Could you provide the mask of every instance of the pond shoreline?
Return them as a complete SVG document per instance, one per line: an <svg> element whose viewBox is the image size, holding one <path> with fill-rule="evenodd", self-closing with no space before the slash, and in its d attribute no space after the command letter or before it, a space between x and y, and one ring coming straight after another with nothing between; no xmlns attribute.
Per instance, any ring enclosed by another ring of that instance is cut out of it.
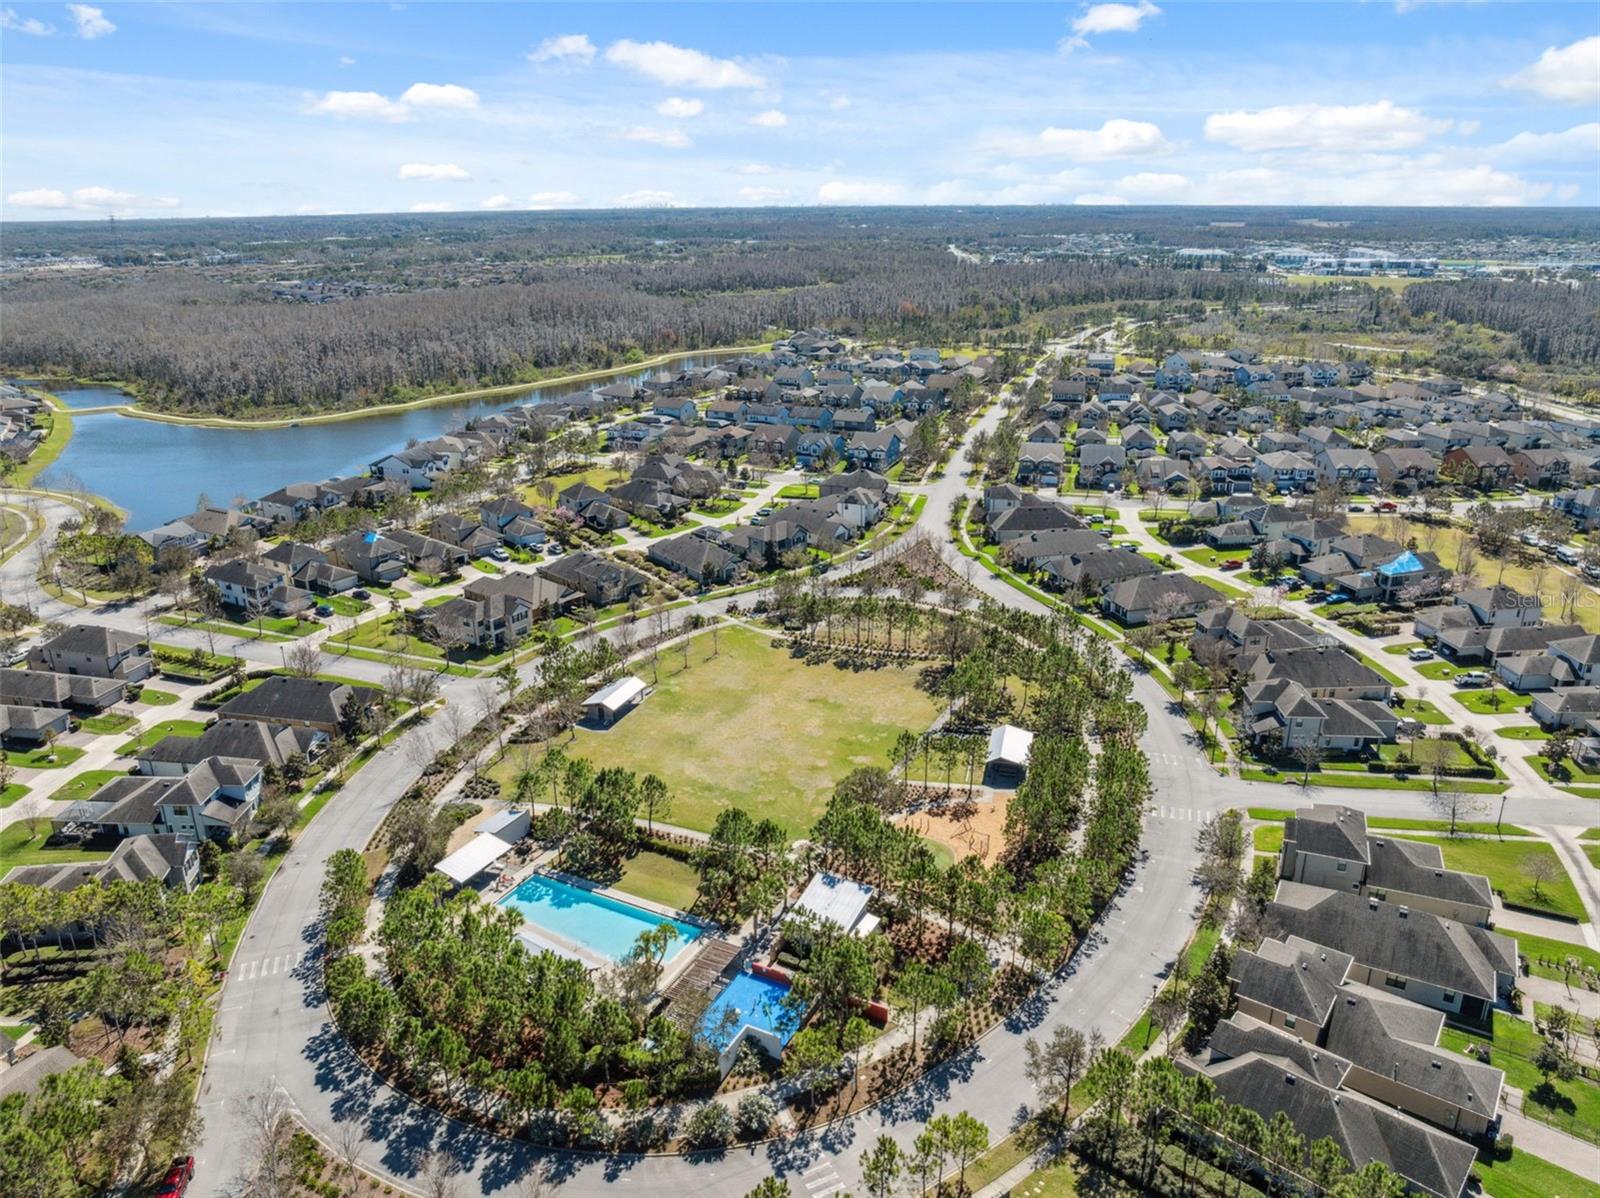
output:
<svg viewBox="0 0 1600 1198"><path fill-rule="evenodd" d="M593 369L536 380L440 394L349 410L251 420L217 416L193 416L157 411L135 403L80 410L88 414L109 413L128 418L189 427L255 431L280 429L306 425L342 423L394 414L439 405L511 396L549 387L561 387L664 366L686 358L765 352L771 343L675 351L616 366ZM32 377L42 384L76 384L113 387L134 393L134 386L122 380L86 380L9 370L2 372L12 377Z"/></svg>

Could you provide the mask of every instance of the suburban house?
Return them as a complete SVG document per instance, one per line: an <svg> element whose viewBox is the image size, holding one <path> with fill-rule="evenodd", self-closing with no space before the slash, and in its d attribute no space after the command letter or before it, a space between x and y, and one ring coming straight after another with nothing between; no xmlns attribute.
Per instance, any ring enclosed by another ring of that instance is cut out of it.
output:
<svg viewBox="0 0 1600 1198"><path fill-rule="evenodd" d="M0 878L0 884L26 885L64 895L86 885L107 886L117 882L136 883L153 879L165 888L189 892L201 883L202 865L197 843L171 833L133 836L122 840L106 859L16 866ZM77 941L94 936L97 929L75 922L42 930L39 939L45 942ZM7 1081L20 1070L15 1063L0 1072ZM9 1092L0 1087L0 1097Z"/></svg>
<svg viewBox="0 0 1600 1198"><path fill-rule="evenodd" d="M1376 898L1289 881L1280 881L1275 899L1267 906L1268 923L1283 932L1348 954L1354 959L1349 979L1477 1023L1487 1022L1492 1008L1511 990L1517 973L1517 943L1505 935Z"/></svg>
<svg viewBox="0 0 1600 1198"><path fill-rule="evenodd" d="M1576 521L1581 530L1590 531L1600 525L1600 487L1590 487L1560 493L1551 499L1551 506Z"/></svg>
<svg viewBox="0 0 1600 1198"><path fill-rule="evenodd" d="M503 575L475 579L464 588L463 595L468 599L485 601L497 595L514 596L527 604L535 619L548 619L568 609L582 597L577 591L539 574L516 571L510 571Z"/></svg>
<svg viewBox="0 0 1600 1198"><path fill-rule="evenodd" d="M0 668L0 705L19 707L65 708L77 713L93 715L104 711L125 699L127 684L123 679L63 674L41 669Z"/></svg>
<svg viewBox="0 0 1600 1198"><path fill-rule="evenodd" d="M397 542L374 531L351 533L339 538L330 546L329 557L332 562L354 572L361 581L369 585L386 586L405 575L407 568L406 549Z"/></svg>
<svg viewBox="0 0 1600 1198"><path fill-rule="evenodd" d="M155 666L146 639L133 633L95 625L79 624L66 629L50 640L34 648L28 658L33 668L64 674L119 679L126 682L139 682L150 676Z"/></svg>
<svg viewBox="0 0 1600 1198"><path fill-rule="evenodd" d="M530 604L516 595L502 592L479 599L458 596L438 605L418 610L412 616L422 636L447 649L462 647L487 652L503 651L521 643L532 631L534 612Z"/></svg>
<svg viewBox="0 0 1600 1198"><path fill-rule="evenodd" d="M355 571L343 566L333 564L322 551L312 546L292 541L282 541L261 555L260 563L269 569L276 570L285 583L316 594L325 595L341 594L355 588L360 580Z"/></svg>
<svg viewBox="0 0 1600 1198"><path fill-rule="evenodd" d="M1064 446L1058 442L1028 441L1021 446L1018 454L1017 479L1018 483L1042 486L1059 486L1062 482L1065 457Z"/></svg>
<svg viewBox="0 0 1600 1198"><path fill-rule="evenodd" d="M713 540L697 532L653 541L646 554L650 561L688 577L704 585L729 583L739 574L742 564L738 556Z"/></svg>
<svg viewBox="0 0 1600 1198"><path fill-rule="evenodd" d="M349 723L358 708L375 704L380 699L377 689L321 679L274 675L265 679L257 686L230 699L218 709L218 718L256 720L264 723L316 729L331 737L339 734L342 727Z"/></svg>
<svg viewBox="0 0 1600 1198"><path fill-rule="evenodd" d="M1443 456L1442 469L1445 474L1459 480L1462 484L1488 490L1503 487L1511 475L1512 463L1505 451L1497 445L1470 444L1448 450Z"/></svg>
<svg viewBox="0 0 1600 1198"><path fill-rule="evenodd" d="M291 616L312 606L315 600L308 591L286 583L280 573L265 565L243 559L234 559L208 567L202 577L214 588L223 605L239 613L252 617L262 615Z"/></svg>
<svg viewBox="0 0 1600 1198"><path fill-rule="evenodd" d="M1487 877L1445 869L1440 848L1435 844L1370 834L1364 813L1348 806L1320 804L1301 809L1285 821L1278 873L1281 878L1400 904L1459 922L1488 926L1493 910L1493 894Z"/></svg>
<svg viewBox="0 0 1600 1198"><path fill-rule="evenodd" d="M1244 688L1244 706L1250 720L1244 731L1247 738L1257 744L1272 736L1282 752L1293 752L1309 746L1325 752L1359 753L1396 739L1400 719L1385 702L1367 699L1315 698L1302 683L1282 678L1252 683Z"/></svg>
<svg viewBox="0 0 1600 1198"><path fill-rule="evenodd" d="M277 725L246 719L218 719L209 724L198 737L168 736L138 752L137 767L138 773L155 776L175 776L184 774L213 757L252 761L266 770L280 771L289 760L297 755L310 765L319 760L329 744L329 735L318 729Z"/></svg>
<svg viewBox="0 0 1600 1198"><path fill-rule="evenodd" d="M538 574L580 594L594 607L606 607L643 593L647 584L645 576L608 558L586 551L566 554L542 566Z"/></svg>
<svg viewBox="0 0 1600 1198"><path fill-rule="evenodd" d="M1179 619L1192 616L1217 601L1217 592L1198 580L1182 574L1160 573L1125 580L1114 585L1103 594L1100 601L1102 610L1126 626L1146 624L1155 619Z"/></svg>
<svg viewBox="0 0 1600 1198"><path fill-rule="evenodd" d="M96 836L123 838L132 836L170 834L189 841L226 841L245 831L260 802L263 771L254 761L211 757L176 777L135 774L114 778L95 791L89 799L73 803L52 821L57 829L85 830Z"/></svg>

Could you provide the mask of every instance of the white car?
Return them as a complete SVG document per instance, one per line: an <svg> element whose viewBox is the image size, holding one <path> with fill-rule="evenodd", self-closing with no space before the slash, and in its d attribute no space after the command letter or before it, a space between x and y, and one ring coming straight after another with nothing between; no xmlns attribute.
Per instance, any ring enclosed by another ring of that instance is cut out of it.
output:
<svg viewBox="0 0 1600 1198"><path fill-rule="evenodd" d="M1419 646L1411 649L1408 653L1408 658L1413 661L1424 661L1434 658L1434 653L1431 649Z"/></svg>

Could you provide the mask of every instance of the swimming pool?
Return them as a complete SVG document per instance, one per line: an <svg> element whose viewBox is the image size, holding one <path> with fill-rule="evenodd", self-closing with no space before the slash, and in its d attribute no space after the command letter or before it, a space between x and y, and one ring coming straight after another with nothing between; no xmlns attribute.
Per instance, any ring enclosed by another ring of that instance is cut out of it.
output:
<svg viewBox="0 0 1600 1198"><path fill-rule="evenodd" d="M746 1024L756 1027L775 1035L780 1045L786 1046L801 1024L802 1013L782 1004L790 988L786 985L741 971L706 1009L702 1027L718 1051L724 1049ZM725 1012L735 1012L725 1023Z"/></svg>
<svg viewBox="0 0 1600 1198"><path fill-rule="evenodd" d="M664 960L670 961L686 944L701 936L701 929L691 924L655 914L646 909L540 875L528 877L497 904L517 910L528 923L609 961L620 961L631 949L640 933L663 924L671 924L678 930L678 939L667 949Z"/></svg>

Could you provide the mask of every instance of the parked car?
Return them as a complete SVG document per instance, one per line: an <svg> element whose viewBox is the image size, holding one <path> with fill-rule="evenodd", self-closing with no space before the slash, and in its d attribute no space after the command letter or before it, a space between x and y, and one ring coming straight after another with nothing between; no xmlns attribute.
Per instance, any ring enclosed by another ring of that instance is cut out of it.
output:
<svg viewBox="0 0 1600 1198"><path fill-rule="evenodd" d="M1392 501L1383 501L1374 506L1376 511L1387 513L1392 513L1398 511L1398 505Z"/></svg>
<svg viewBox="0 0 1600 1198"><path fill-rule="evenodd" d="M1587 565L1582 568L1582 572L1584 576L1592 581L1600 581L1600 566L1592 565Z"/></svg>
<svg viewBox="0 0 1600 1198"><path fill-rule="evenodd" d="M371 593L367 590L362 588L358 588L351 591L351 597L359 601L368 601L371 597Z"/></svg>
<svg viewBox="0 0 1600 1198"><path fill-rule="evenodd" d="M1407 655L1410 660L1415 661L1425 661L1434 658L1434 652L1428 648L1420 646L1410 649Z"/></svg>
<svg viewBox="0 0 1600 1198"><path fill-rule="evenodd" d="M1224 560L1220 563L1218 568L1225 571L1229 571L1242 569L1245 564L1244 559L1233 558Z"/></svg>
<svg viewBox="0 0 1600 1198"><path fill-rule="evenodd" d="M315 607L314 611L317 616L322 618L326 618L335 614L335 609L326 604L320 604Z"/></svg>
<svg viewBox="0 0 1600 1198"><path fill-rule="evenodd" d="M1334 593L1329 595L1325 601L1325 606L1331 606L1350 602L1350 596L1340 593Z"/></svg>
<svg viewBox="0 0 1600 1198"><path fill-rule="evenodd" d="M1490 685L1493 677L1486 671L1470 670L1456 675L1454 681L1457 686L1466 687L1482 687Z"/></svg>
<svg viewBox="0 0 1600 1198"><path fill-rule="evenodd" d="M546 557L554 557L561 556L564 552L563 546L557 545L550 545L546 551Z"/></svg>
<svg viewBox="0 0 1600 1198"><path fill-rule="evenodd" d="M868 558L872 555L872 550L867 548L861 548L855 555L858 560L864 560Z"/></svg>
<svg viewBox="0 0 1600 1198"><path fill-rule="evenodd" d="M176 1158L164 1177L156 1193L156 1198L180 1198L186 1191L194 1171L194 1158L188 1155Z"/></svg>
<svg viewBox="0 0 1600 1198"><path fill-rule="evenodd" d="M1365 511L1365 505L1356 503L1349 504L1348 510L1351 512L1361 512Z"/></svg>
<svg viewBox="0 0 1600 1198"><path fill-rule="evenodd" d="M1557 548L1556 553L1558 560L1567 565L1576 565L1580 560L1580 553L1575 549L1568 546L1562 546Z"/></svg>
<svg viewBox="0 0 1600 1198"><path fill-rule="evenodd" d="M506 562L510 560L509 552L504 547L495 547L490 550L488 556L493 560L497 562Z"/></svg>

